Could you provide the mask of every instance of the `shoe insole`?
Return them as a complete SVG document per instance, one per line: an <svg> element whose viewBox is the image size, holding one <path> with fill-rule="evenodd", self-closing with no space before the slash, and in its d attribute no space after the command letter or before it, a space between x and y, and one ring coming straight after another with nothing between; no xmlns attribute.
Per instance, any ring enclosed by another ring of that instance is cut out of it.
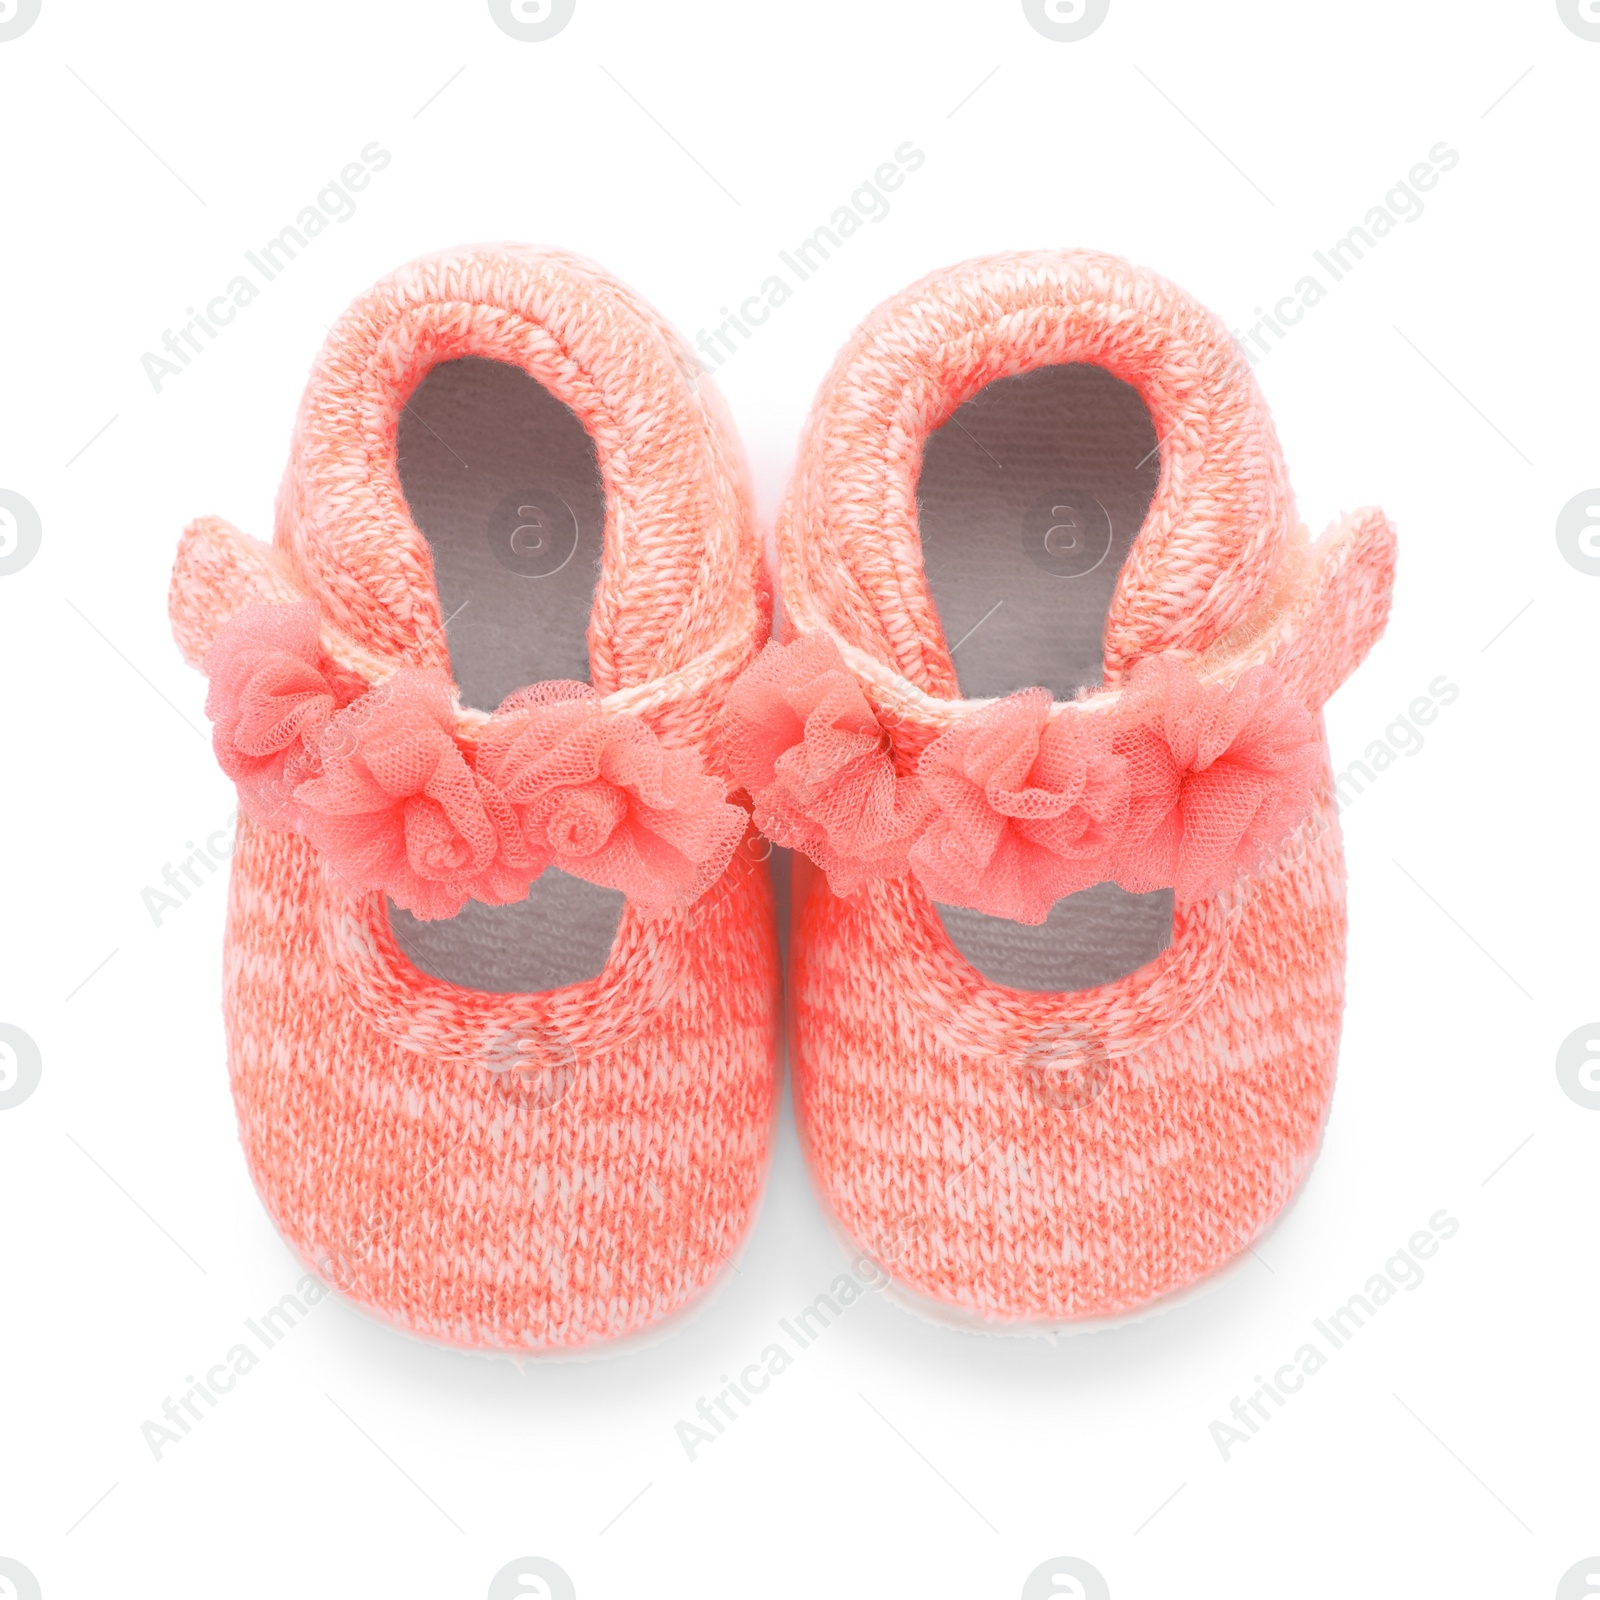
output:
<svg viewBox="0 0 1600 1600"><path fill-rule="evenodd" d="M990 382L927 438L917 492L918 516L926 573L965 698L998 697L1037 684L1061 701L1104 681L1103 628L1119 572L1145 519L1159 479L1159 451L1152 419L1135 389L1096 365L1054 365ZM1022 990L1068 992L1111 982L1157 957L1171 943L1172 891L1136 895L1103 883L1057 901L1045 923L1035 928L950 905L936 907L947 933L964 958L991 981Z"/></svg>
<svg viewBox="0 0 1600 1600"><path fill-rule="evenodd" d="M518 688L547 679L590 680L586 633L600 566L606 501L593 441L574 413L521 368L479 357L439 363L420 382L398 420L398 472L412 517L430 547L452 668L464 704L490 711ZM471 901L453 918L426 922L389 903L390 929L409 960L423 972L459 986L494 993L534 993L596 977L608 959L625 899L621 894L571 877L551 867L534 882L526 899L505 907Z"/></svg>

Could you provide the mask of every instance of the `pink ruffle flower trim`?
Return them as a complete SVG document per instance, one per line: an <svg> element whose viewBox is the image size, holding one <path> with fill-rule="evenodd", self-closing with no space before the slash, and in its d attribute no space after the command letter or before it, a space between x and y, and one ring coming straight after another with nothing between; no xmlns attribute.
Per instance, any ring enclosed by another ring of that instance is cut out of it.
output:
<svg viewBox="0 0 1600 1600"><path fill-rule="evenodd" d="M219 764L238 787L241 806L257 824L300 832L316 846L340 880L358 892L380 891L425 920L453 916L470 897L495 905L516 902L548 865L620 892L649 914L691 904L723 873L749 820L690 751L665 748L637 714L607 715L592 687L571 681L540 684L511 695L485 725L468 737L458 724L450 683L438 669L402 668L375 688L341 671L321 652L319 607L308 602L248 607L223 626L203 663L211 683L206 705Z"/></svg>
<svg viewBox="0 0 1600 1600"><path fill-rule="evenodd" d="M823 868L837 892L846 895L868 879L904 872L909 840L927 816L919 786L896 776L888 738L830 638L818 632L786 645L771 644L734 684L722 714L723 743L737 780L754 800L756 825L772 840L803 852Z"/></svg>
<svg viewBox="0 0 1600 1600"><path fill-rule="evenodd" d="M965 716L925 749L912 772L897 770L890 741L830 636L818 633L768 648L731 690L723 715L723 740L735 777L752 796L756 825L773 840L810 856L842 896L871 878L913 873L934 900L1030 924L1042 924L1057 899L1106 880L1138 893L1171 886L1180 904L1201 901L1265 863L1309 812L1322 753L1316 727L1267 666L1248 669L1233 685L1205 684L1175 655L1153 657L1137 665L1115 707L1105 712L1071 708L1054 715L1047 690L1023 690Z"/></svg>

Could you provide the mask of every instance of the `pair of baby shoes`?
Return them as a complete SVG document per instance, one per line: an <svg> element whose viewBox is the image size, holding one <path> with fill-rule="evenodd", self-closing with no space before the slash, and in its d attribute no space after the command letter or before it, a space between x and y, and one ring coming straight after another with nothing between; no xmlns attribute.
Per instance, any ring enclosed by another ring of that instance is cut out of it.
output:
<svg viewBox="0 0 1600 1600"><path fill-rule="evenodd" d="M169 599L178 644L207 675L216 757L240 794L223 981L231 1081L249 1170L283 1237L323 1279L402 1329L457 1345L524 1353L570 1351L639 1333L702 1295L736 1252L757 1208L775 1120L779 1015L786 1011L797 1117L815 1186L844 1238L917 1308L987 1328L1042 1329L1125 1314L1202 1279L1248 1245L1285 1205L1313 1159L1334 1080L1345 938L1342 854L1320 708L1384 628L1394 567L1393 531L1375 510L1344 517L1314 544L1298 523L1275 434L1245 357L1217 320L1158 277L1092 252L1001 255L933 274L868 317L822 384L776 529L781 643L740 448L724 405L689 347L642 301L584 260L553 251L494 246L424 259L375 287L334 326L303 399L269 547L210 517L184 532ZM785 1004L768 858L774 842L795 852Z"/></svg>

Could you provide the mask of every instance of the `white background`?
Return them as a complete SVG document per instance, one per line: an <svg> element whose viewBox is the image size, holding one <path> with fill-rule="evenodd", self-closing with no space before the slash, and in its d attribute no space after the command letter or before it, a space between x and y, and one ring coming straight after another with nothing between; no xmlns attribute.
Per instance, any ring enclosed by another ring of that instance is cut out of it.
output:
<svg viewBox="0 0 1600 1600"><path fill-rule="evenodd" d="M517 43L477 4L44 4L35 26L0 47L0 483L38 508L40 553L0 582L5 868L0 1018L38 1043L40 1086L0 1117L0 1553L32 1571L44 1596L485 1596L498 1569L527 1553L560 1563L581 1597L1015 1596L1048 1557L1091 1561L1114 1597L1555 1596L1563 1572L1600 1551L1595 1365L1598 1113L1561 1091L1556 1048L1600 1012L1593 917L1597 579L1562 558L1554 534L1560 507L1598 482L1595 180L1600 47L1565 26L1554 3L1298 6L1117 0L1091 38L1052 43L1017 3L763 5L584 0L557 38ZM692 1463L673 1428L840 1272L785 1117L768 1193L738 1274L698 1316L647 1350L579 1364L512 1364L425 1347L328 1300L159 1463L139 1428L302 1276L254 1197L233 1130L219 1013L221 878L155 927L140 892L230 814L230 792L201 737L203 686L169 640L164 591L178 529L204 511L265 537L297 397L326 325L355 294L402 261L452 243L521 238L579 250L635 286L693 339L909 138L928 160L717 376L746 440L764 517L775 508L806 406L840 341L876 302L933 267L997 248L1094 245L1162 271L1242 328L1443 139L1461 161L1259 368L1308 524L1375 501L1399 524L1403 557L1390 632L1328 710L1336 768L1362 754L1442 674L1460 695L1346 810L1352 942L1341 1073L1323 1153L1295 1208L1229 1278L1146 1322L1049 1344L936 1329L869 1295ZM183 374L155 393L139 361L374 139L392 164ZM1260 1433L1225 1462L1207 1430L1442 1207L1460 1232Z"/></svg>

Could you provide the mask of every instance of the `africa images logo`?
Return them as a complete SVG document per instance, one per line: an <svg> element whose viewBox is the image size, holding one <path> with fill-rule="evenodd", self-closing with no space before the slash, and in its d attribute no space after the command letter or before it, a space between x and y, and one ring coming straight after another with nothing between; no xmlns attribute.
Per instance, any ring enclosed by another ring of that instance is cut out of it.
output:
<svg viewBox="0 0 1600 1600"><path fill-rule="evenodd" d="M38 553L42 540L42 529L38 512L25 497L8 489L0 489L0 576L9 576L24 569Z"/></svg>
<svg viewBox="0 0 1600 1600"><path fill-rule="evenodd" d="M1022 8L1029 23L1040 35L1055 42L1075 42L1087 38L1103 24L1109 14L1110 0L1022 0Z"/></svg>
<svg viewBox="0 0 1600 1600"><path fill-rule="evenodd" d="M497 26L510 37L521 42L543 42L560 33L571 21L575 13L575 0L488 0L490 14Z"/></svg>
<svg viewBox="0 0 1600 1600"><path fill-rule="evenodd" d="M42 0L0 0L0 44L19 38L31 28L40 17Z"/></svg>
<svg viewBox="0 0 1600 1600"><path fill-rule="evenodd" d="M1385 1261L1382 1271L1371 1273L1362 1290L1351 1295L1344 1304L1310 1322L1318 1337L1308 1339L1268 1377L1258 1372L1253 1380L1257 1387L1244 1398L1233 1396L1227 1420L1212 1420L1208 1430L1226 1464L1238 1447L1248 1444L1331 1359L1333 1353L1347 1345L1400 1290L1415 1291L1426 1279L1422 1263L1437 1255L1441 1241L1448 1241L1459 1232L1460 1223L1443 1208L1430 1215L1427 1226L1419 1229Z"/></svg>

